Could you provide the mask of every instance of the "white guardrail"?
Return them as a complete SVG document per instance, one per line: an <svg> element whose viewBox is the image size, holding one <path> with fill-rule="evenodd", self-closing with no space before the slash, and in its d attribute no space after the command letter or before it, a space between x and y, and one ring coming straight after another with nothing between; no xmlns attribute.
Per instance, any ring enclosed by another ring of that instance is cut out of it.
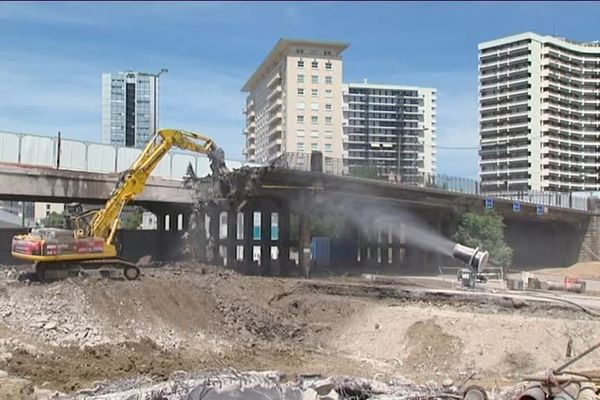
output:
<svg viewBox="0 0 600 400"><path fill-rule="evenodd" d="M123 171L130 167L139 155L142 149L61 138L60 143L60 158L59 169L66 170L106 173L114 173ZM57 168L58 158L58 137L53 137L0 131L0 162L13 163ZM185 175L190 162L198 176L204 176L210 173L209 161L207 156L186 152L174 152L167 153L151 176L177 180L182 180ZM233 169L241 167L244 163L237 160L226 160L228 168Z"/></svg>

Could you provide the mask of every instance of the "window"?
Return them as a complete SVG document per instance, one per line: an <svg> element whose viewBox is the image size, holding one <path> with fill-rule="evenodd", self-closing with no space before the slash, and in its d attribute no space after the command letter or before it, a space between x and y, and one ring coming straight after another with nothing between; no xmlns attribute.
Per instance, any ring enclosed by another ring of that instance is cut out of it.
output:
<svg viewBox="0 0 600 400"><path fill-rule="evenodd" d="M297 123L302 124L304 123L304 116L302 115L298 115L297 118Z"/></svg>
<svg viewBox="0 0 600 400"><path fill-rule="evenodd" d="M303 102L298 102L297 105L297 109L300 110L304 110L305 108L305 103Z"/></svg>
<svg viewBox="0 0 600 400"><path fill-rule="evenodd" d="M297 91L297 95L302 96L304 95L304 89L302 88L298 88Z"/></svg>
<svg viewBox="0 0 600 400"><path fill-rule="evenodd" d="M312 130L311 133L311 138L318 138L319 136L319 132L316 130Z"/></svg>
<svg viewBox="0 0 600 400"><path fill-rule="evenodd" d="M325 76L325 83L328 84L332 84L332 78L331 76L327 76L326 78Z"/></svg>
<svg viewBox="0 0 600 400"><path fill-rule="evenodd" d="M304 83L304 75L300 74L298 75L297 76L297 82L300 83Z"/></svg>
<svg viewBox="0 0 600 400"><path fill-rule="evenodd" d="M311 123L314 124L318 124L318 116L311 116Z"/></svg>
<svg viewBox="0 0 600 400"><path fill-rule="evenodd" d="M302 60L298 60L297 63L297 67L302 68L304 67L304 61Z"/></svg>
<svg viewBox="0 0 600 400"><path fill-rule="evenodd" d="M331 56L332 54L333 53L329 50L325 50L324 52L324 56L325 55Z"/></svg>
<svg viewBox="0 0 600 400"><path fill-rule="evenodd" d="M325 67L326 70L332 70L332 63L330 62L326 62Z"/></svg>
<svg viewBox="0 0 600 400"><path fill-rule="evenodd" d="M318 96L318 89L311 89L311 95L315 97Z"/></svg>
<svg viewBox="0 0 600 400"><path fill-rule="evenodd" d="M318 76L316 75L312 75L311 78L311 83L316 84L318 84Z"/></svg>
<svg viewBox="0 0 600 400"><path fill-rule="evenodd" d="M331 116L327 116L326 118L325 116L325 122L327 125L331 125L332 123L332 118Z"/></svg>
<svg viewBox="0 0 600 400"><path fill-rule="evenodd" d="M314 151L318 151L319 149L319 147L317 143L312 143L311 146L311 150Z"/></svg>
<svg viewBox="0 0 600 400"><path fill-rule="evenodd" d="M297 144L297 151L302 152L306 151L305 150L304 143L300 142L298 143Z"/></svg>
<svg viewBox="0 0 600 400"><path fill-rule="evenodd" d="M296 53L298 54L302 54L304 53L303 49L296 49Z"/></svg>
<svg viewBox="0 0 600 400"><path fill-rule="evenodd" d="M331 153L332 151L332 144L330 143L326 143L324 147L325 148L325 152Z"/></svg>
<svg viewBox="0 0 600 400"><path fill-rule="evenodd" d="M325 92L325 96L328 97L332 97L332 90L330 89L326 89Z"/></svg>
<svg viewBox="0 0 600 400"><path fill-rule="evenodd" d="M326 130L324 133L325 138L329 139L332 138L332 131L330 130Z"/></svg>
<svg viewBox="0 0 600 400"><path fill-rule="evenodd" d="M314 69L318 68L318 62L316 61L312 61L311 63L311 67Z"/></svg>
<svg viewBox="0 0 600 400"><path fill-rule="evenodd" d="M311 103L311 110L315 110L315 111L319 110L319 104L317 103Z"/></svg>
<svg viewBox="0 0 600 400"><path fill-rule="evenodd" d="M297 137L303 137L305 136L305 132L302 128L302 130L297 130Z"/></svg>
<svg viewBox="0 0 600 400"><path fill-rule="evenodd" d="M332 104L330 103L326 103L325 106L325 110L327 111L331 111L332 109Z"/></svg>

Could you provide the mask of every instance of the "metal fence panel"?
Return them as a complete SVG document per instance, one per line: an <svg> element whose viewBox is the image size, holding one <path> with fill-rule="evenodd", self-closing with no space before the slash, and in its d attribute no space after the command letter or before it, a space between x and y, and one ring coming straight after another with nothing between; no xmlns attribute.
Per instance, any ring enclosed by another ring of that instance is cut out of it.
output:
<svg viewBox="0 0 600 400"><path fill-rule="evenodd" d="M239 161L235 160L229 160L231 161L226 161L226 163L227 167L231 170L238 169L242 167L243 163Z"/></svg>
<svg viewBox="0 0 600 400"><path fill-rule="evenodd" d="M176 154L178 153L172 155L172 169L171 178L179 180L179 179L183 179L187 172L187 168L190 163L196 169L196 160L193 155L185 154Z"/></svg>
<svg viewBox="0 0 600 400"><path fill-rule="evenodd" d="M21 144L21 163L26 164L45 166L54 166L54 139L49 137L31 136L26 135L22 137Z"/></svg>
<svg viewBox="0 0 600 400"><path fill-rule="evenodd" d="M74 170L86 170L87 167L86 162L86 157L87 145L83 142L71 140L61 140L60 151L60 168Z"/></svg>
<svg viewBox="0 0 600 400"><path fill-rule="evenodd" d="M211 173L210 166L210 162L207 156L198 156L196 159L196 172L197 176L202 177L207 175Z"/></svg>
<svg viewBox="0 0 600 400"><path fill-rule="evenodd" d="M115 162L116 152L114 147L110 145L93 144L89 144L88 149L88 161L87 170L93 172L106 172L111 173L115 172Z"/></svg>
<svg viewBox="0 0 600 400"><path fill-rule="evenodd" d="M117 151L117 172L125 171L125 170L129 169L136 160L143 150L136 148L123 147L119 147Z"/></svg>
<svg viewBox="0 0 600 400"><path fill-rule="evenodd" d="M154 176L169 179L171 178L171 160L172 156L168 154L163 157L163 158L159 163L151 175Z"/></svg>
<svg viewBox="0 0 600 400"><path fill-rule="evenodd" d="M19 135L5 132L0 132L0 161L5 162L12 162L17 163L19 155Z"/></svg>

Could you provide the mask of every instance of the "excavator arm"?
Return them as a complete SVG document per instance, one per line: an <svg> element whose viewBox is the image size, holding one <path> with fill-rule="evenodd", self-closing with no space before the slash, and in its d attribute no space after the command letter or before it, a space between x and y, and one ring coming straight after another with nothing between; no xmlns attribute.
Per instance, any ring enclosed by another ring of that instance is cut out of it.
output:
<svg viewBox="0 0 600 400"><path fill-rule="evenodd" d="M227 172L223 151L217 146L213 140L199 133L173 129L162 129L157 132L139 156L130 169L124 172L106 204L101 210L97 212L91 221L89 236L96 237L101 237L105 239L106 244L112 244L119 225L119 217L125 205L131 201L142 192L151 174L163 158L173 146L194 152L205 154L209 157L212 173L216 175Z"/></svg>

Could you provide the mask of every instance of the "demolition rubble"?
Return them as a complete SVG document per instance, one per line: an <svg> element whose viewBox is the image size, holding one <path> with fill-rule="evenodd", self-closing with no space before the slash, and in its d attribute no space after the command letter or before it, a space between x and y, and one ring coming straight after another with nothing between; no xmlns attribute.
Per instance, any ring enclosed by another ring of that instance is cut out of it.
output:
<svg viewBox="0 0 600 400"><path fill-rule="evenodd" d="M463 399L466 388L483 388L488 398L500 398L510 390L520 390L514 385L533 375L542 385L542 392L559 390L544 388L565 380L558 372L585 372L563 385L571 399L586 399L589 383L596 383L593 373L600 361L600 351L575 359L597 340L598 323L596 314L587 312L598 307L593 296L585 297L585 309L566 302L536 297L523 292L471 291L424 287L431 279L405 278L387 282L365 277L339 277L304 279L245 276L215 266L182 263L146 270L137 282L93 276L70 278L45 284L18 280L11 271L0 278L0 398L23 399L70 398L126 399L296 398L301 399L429 399L434 398ZM485 399L478 389L467 396L469 400ZM583 303L582 294L572 294L571 301ZM577 361L562 371L555 370L570 360ZM534 400L544 399L536 388Z"/></svg>

